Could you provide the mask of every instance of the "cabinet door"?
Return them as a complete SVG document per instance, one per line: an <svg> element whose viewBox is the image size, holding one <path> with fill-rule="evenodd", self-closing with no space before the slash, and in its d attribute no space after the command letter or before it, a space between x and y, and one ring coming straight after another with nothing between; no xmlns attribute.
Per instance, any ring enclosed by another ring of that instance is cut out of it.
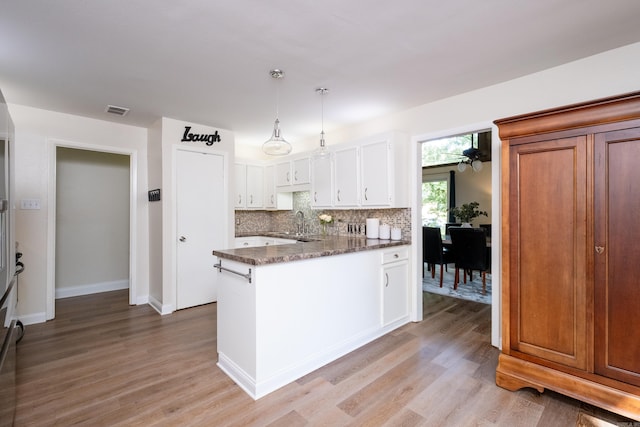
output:
<svg viewBox="0 0 640 427"><path fill-rule="evenodd" d="M510 349L580 369L587 369L587 264L586 260L587 210L587 158L586 135L510 146L509 161L510 174L508 178L509 216L509 295Z"/></svg>
<svg viewBox="0 0 640 427"><path fill-rule="evenodd" d="M264 207L268 209L274 209L277 207L277 203L275 183L275 165L269 165L264 167Z"/></svg>
<svg viewBox="0 0 640 427"><path fill-rule="evenodd" d="M312 176L311 183L311 203L312 207L331 207L332 203L332 163L330 155L320 158L311 160L311 172Z"/></svg>
<svg viewBox="0 0 640 427"><path fill-rule="evenodd" d="M402 261L388 264L383 267L383 297L382 301L383 307L382 311L383 315L383 326L408 315L409 311L408 306L408 261Z"/></svg>
<svg viewBox="0 0 640 427"><path fill-rule="evenodd" d="M246 208L246 187L247 183L246 178L246 164L235 164L234 167L235 187L234 198L234 207L239 209Z"/></svg>
<svg viewBox="0 0 640 427"><path fill-rule="evenodd" d="M275 167L276 179L276 186L288 186L292 184L291 169L291 164L289 160L285 162L277 163Z"/></svg>
<svg viewBox="0 0 640 427"><path fill-rule="evenodd" d="M640 287L638 283L640 275L640 223L637 218L640 207L640 169L636 163L640 155L640 128L595 134L595 192L594 196L595 210L594 262L595 270L595 371L599 374L635 385L640 387L640 322L638 315L640 308Z"/></svg>
<svg viewBox="0 0 640 427"><path fill-rule="evenodd" d="M247 165L246 170L247 171L246 178L247 193L246 194L246 208L263 208L263 194L264 190L263 177L263 166Z"/></svg>
<svg viewBox="0 0 640 427"><path fill-rule="evenodd" d="M296 185L301 184L308 184L310 181L310 158L304 158L302 159L294 160L292 163L292 184Z"/></svg>
<svg viewBox="0 0 640 427"><path fill-rule="evenodd" d="M334 183L335 187L334 206L357 206L359 202L359 196L358 192L359 186L359 175L358 148L355 147L342 150L339 150L334 153Z"/></svg>
<svg viewBox="0 0 640 427"><path fill-rule="evenodd" d="M375 142L377 143L363 145L361 148L361 175L362 179L361 190L361 204L364 206L391 206L391 156L389 143L387 141Z"/></svg>

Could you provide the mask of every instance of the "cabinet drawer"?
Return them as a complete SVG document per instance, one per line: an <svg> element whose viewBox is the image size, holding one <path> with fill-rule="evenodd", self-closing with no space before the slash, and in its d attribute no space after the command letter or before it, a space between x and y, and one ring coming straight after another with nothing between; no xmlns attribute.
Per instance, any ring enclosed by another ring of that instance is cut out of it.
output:
<svg viewBox="0 0 640 427"><path fill-rule="evenodd" d="M395 248L392 250L383 251L382 256L382 263L384 264L408 259L408 255L409 249L405 245L401 247Z"/></svg>

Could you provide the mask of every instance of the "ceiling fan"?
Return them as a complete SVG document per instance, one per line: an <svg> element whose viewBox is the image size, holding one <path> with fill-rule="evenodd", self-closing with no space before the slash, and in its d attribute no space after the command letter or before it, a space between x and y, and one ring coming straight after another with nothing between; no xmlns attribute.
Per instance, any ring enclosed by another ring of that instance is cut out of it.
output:
<svg viewBox="0 0 640 427"><path fill-rule="evenodd" d="M462 153L463 157L458 164L458 170L463 173L466 169L470 165L473 171L478 172L482 170L483 165L481 159L480 161L481 151L477 148L472 147L464 150Z"/></svg>

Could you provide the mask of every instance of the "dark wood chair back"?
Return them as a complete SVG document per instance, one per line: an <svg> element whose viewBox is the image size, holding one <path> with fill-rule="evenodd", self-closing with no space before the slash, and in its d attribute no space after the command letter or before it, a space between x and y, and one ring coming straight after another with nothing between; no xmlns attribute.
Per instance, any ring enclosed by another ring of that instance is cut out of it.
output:
<svg viewBox="0 0 640 427"><path fill-rule="evenodd" d="M430 264L443 264L443 247L440 228L423 226L423 262Z"/></svg>
<svg viewBox="0 0 640 427"><path fill-rule="evenodd" d="M489 269L487 252L487 237L484 229L480 228L456 227L451 227L450 232L456 267L465 270L472 270L485 271Z"/></svg>
<svg viewBox="0 0 640 427"><path fill-rule="evenodd" d="M450 227L459 227L463 224L461 223L446 223L445 226L445 234L447 235L451 234L449 232Z"/></svg>

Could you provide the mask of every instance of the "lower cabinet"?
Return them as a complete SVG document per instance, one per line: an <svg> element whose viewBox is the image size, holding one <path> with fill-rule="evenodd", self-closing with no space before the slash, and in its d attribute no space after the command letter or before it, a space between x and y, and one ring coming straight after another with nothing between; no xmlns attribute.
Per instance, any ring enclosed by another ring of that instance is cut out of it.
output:
<svg viewBox="0 0 640 427"><path fill-rule="evenodd" d="M408 282L409 276L408 250L405 246L395 250L384 251L382 255L382 323L384 326L404 318L409 315L409 289Z"/></svg>
<svg viewBox="0 0 640 427"><path fill-rule="evenodd" d="M402 310L407 311L407 262L408 246L402 246L318 257L293 261L253 265L222 257L219 273L219 293L217 311L217 337L218 367L254 399L258 399L275 390L282 387L409 322L409 315L402 316ZM388 311L386 325L381 324L382 310ZM381 271L389 277L388 287L381 280ZM381 284L387 289L382 300Z"/></svg>

